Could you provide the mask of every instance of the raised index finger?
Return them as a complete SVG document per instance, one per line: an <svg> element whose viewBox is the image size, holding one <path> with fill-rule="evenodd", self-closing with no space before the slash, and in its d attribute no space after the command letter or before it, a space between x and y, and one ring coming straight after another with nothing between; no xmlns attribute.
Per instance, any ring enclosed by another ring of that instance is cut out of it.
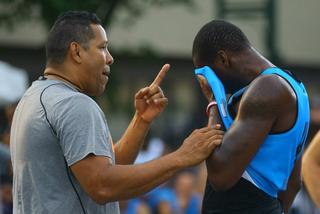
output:
<svg viewBox="0 0 320 214"><path fill-rule="evenodd" d="M170 67L170 65L169 64L165 64L161 69L158 74L154 80L151 84L150 86L155 86L153 85L159 86L162 81L164 78L166 74Z"/></svg>

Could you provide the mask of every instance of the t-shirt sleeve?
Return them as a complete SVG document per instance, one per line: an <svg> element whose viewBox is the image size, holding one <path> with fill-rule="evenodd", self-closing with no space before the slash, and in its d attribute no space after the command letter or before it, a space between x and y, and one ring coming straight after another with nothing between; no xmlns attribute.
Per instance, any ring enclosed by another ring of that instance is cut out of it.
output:
<svg viewBox="0 0 320 214"><path fill-rule="evenodd" d="M54 128L58 138L64 155L68 165L70 166L86 157L87 155L92 154L99 156L105 156L113 159L112 141L108 127L103 113L96 103L90 98L85 95L80 94L62 100L53 106L52 119Z"/></svg>

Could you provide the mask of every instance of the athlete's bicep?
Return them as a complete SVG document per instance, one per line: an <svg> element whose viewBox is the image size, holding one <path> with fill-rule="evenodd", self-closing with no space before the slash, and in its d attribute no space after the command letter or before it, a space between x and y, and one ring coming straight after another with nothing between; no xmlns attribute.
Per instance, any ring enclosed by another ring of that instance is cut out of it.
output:
<svg viewBox="0 0 320 214"><path fill-rule="evenodd" d="M277 118L277 114L274 110L274 108L276 100L266 96L262 97L258 90L249 90L246 94L240 104L238 113L232 125L225 135L222 144L221 150L226 149L225 153L230 152L230 156L237 157L239 154L239 161L244 161L245 164L250 160L257 151L264 140L270 131Z"/></svg>
<svg viewBox="0 0 320 214"><path fill-rule="evenodd" d="M272 90L268 90L269 86L267 83L271 81L261 80L252 83L252 85L244 95L240 103L239 108L237 115L233 124L230 128L226 133L222 144L229 145L236 149L245 151L250 154L255 153L262 143L272 128L272 127L276 121L281 110L279 108L281 100L278 95L272 92Z"/></svg>
<svg viewBox="0 0 320 214"><path fill-rule="evenodd" d="M240 104L238 113L231 128L226 132L224 141L229 142L236 142L233 144L240 145L244 145L257 147L261 144L272 128L277 118L279 113L279 109L275 108L278 106L278 98L274 97L274 95L268 96L266 92L258 89L258 88L254 86L249 89L242 99Z"/></svg>

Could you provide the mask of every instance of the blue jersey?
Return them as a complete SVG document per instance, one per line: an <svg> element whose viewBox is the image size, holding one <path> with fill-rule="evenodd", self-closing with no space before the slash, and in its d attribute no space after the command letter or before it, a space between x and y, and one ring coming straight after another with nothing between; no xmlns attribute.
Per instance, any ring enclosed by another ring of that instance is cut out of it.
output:
<svg viewBox="0 0 320 214"><path fill-rule="evenodd" d="M248 174L253 181L255 185L271 196L276 197L278 192L286 189L288 181L296 160L300 158L306 139L308 131L310 119L310 111L308 97L307 93L303 84L292 77L292 76L278 68L274 67L264 70L261 75L275 74L278 75L287 81L295 92L297 99L297 114L294 126L289 130L285 132L274 134L269 134L250 163L246 170Z"/></svg>
<svg viewBox="0 0 320 214"><path fill-rule="evenodd" d="M285 132L274 134L269 134L246 169L243 177L272 197L277 197L278 192L286 189L288 181L296 160L300 158L305 142L308 131L310 119L310 114L308 96L303 84L294 78L288 73L276 67L272 67L261 72L261 75L278 75L287 81L294 91L297 98L297 116L294 126L289 130ZM210 75L215 72L206 66L195 70L195 74L202 75L207 79L217 101L218 105L217 105L221 118L226 130L230 127L233 121L228 111L228 108L225 108L223 104L225 101L226 97L223 85L216 75ZM246 86L231 96L228 102L230 106L235 98L241 96L249 86ZM227 112L224 114L221 112Z"/></svg>

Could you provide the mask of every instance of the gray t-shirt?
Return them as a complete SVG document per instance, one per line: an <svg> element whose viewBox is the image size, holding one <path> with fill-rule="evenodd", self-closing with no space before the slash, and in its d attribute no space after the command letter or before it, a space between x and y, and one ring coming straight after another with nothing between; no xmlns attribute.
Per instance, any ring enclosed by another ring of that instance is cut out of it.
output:
<svg viewBox="0 0 320 214"><path fill-rule="evenodd" d="M68 167L90 154L109 157L114 162L114 155L112 147L112 141L104 114L96 103L88 96L79 92L71 85L55 80L39 80L34 82L24 95L18 105L15 112L11 132L11 151L14 174L13 187L14 213L32 214L69 213L80 214L84 213L81 206L81 202L87 214L120 214L118 202L114 202L101 205L94 202L85 192Z"/></svg>

